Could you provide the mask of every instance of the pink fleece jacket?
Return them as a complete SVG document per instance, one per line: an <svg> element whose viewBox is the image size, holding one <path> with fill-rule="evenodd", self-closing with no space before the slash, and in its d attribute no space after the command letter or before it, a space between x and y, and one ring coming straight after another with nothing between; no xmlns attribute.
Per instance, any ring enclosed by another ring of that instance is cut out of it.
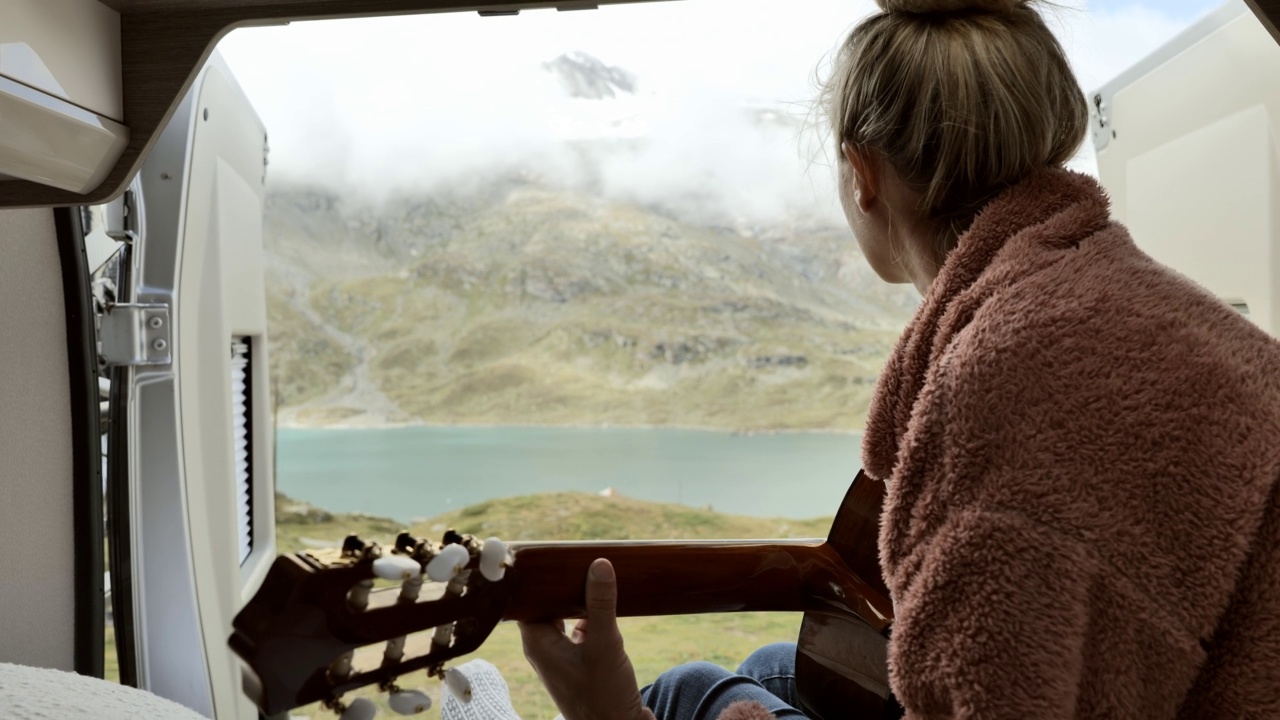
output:
<svg viewBox="0 0 1280 720"><path fill-rule="evenodd" d="M1036 173L987 205L954 250L887 364L874 400L863 447L867 473L889 482L880 538L881 564L898 614L890 647L891 685L912 719L1280 719L1280 344L1219 300L1138 250L1124 227L1111 220L1106 194L1093 179L1056 168Z"/></svg>
<svg viewBox="0 0 1280 720"><path fill-rule="evenodd" d="M880 540L881 563L897 614L890 650L891 685L913 720L1165 720L1263 720L1280 716L1280 345L1229 307L1138 250L1124 228L1111 220L1105 192L1089 177L1054 169L1032 175L987 206L950 256L881 375L863 447L867 472L889 482ZM769 718L763 707L741 706L733 718Z"/></svg>

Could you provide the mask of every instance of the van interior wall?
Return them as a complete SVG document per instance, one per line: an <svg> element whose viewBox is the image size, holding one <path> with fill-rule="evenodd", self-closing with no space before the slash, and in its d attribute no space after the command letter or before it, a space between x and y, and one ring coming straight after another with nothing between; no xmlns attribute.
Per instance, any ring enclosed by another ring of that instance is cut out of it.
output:
<svg viewBox="0 0 1280 720"><path fill-rule="evenodd" d="M72 418L62 272L53 209L0 210L0 547L0 661L67 670L75 670L75 600Z"/></svg>

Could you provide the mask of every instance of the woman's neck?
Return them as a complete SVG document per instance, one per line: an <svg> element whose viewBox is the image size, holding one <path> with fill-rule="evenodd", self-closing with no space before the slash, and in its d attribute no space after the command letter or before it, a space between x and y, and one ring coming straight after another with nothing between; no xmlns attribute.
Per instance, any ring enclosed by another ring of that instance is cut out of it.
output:
<svg viewBox="0 0 1280 720"><path fill-rule="evenodd" d="M940 271L945 261L945 253L940 249L943 245L937 232L916 226L905 232L902 238L904 251L898 261L906 276L907 281L911 283L923 297L927 295L930 287ZM955 247L955 241L945 243L948 248Z"/></svg>

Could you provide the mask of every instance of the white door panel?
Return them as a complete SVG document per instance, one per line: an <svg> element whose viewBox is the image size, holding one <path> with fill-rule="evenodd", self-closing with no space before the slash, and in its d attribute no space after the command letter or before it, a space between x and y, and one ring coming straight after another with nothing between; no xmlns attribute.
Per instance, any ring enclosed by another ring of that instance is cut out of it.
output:
<svg viewBox="0 0 1280 720"><path fill-rule="evenodd" d="M257 711L242 695L239 665L226 644L232 618L260 582L274 556L272 451L261 236L263 197L265 129L225 66L215 57L197 80L141 172L144 225L136 262L137 302L168 304L171 318L170 364L134 369L129 419L132 532L140 682L146 689L216 718L257 718Z"/></svg>
<svg viewBox="0 0 1280 720"><path fill-rule="evenodd" d="M1254 322L1272 334L1280 333L1280 142L1280 47L1242 0L1231 0L1094 94L1093 120L1100 178L1112 198L1115 216L1129 227L1139 246L1247 313Z"/></svg>

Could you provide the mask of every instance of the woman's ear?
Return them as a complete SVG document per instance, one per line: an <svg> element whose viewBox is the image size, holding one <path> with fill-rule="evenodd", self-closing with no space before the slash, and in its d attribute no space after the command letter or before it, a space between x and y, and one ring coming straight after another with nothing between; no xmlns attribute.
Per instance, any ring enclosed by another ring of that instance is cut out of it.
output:
<svg viewBox="0 0 1280 720"><path fill-rule="evenodd" d="M853 198L860 211L865 214L870 212L875 205L879 194L879 181L876 164L870 155L847 140L840 145L845 158L850 163L852 171Z"/></svg>

